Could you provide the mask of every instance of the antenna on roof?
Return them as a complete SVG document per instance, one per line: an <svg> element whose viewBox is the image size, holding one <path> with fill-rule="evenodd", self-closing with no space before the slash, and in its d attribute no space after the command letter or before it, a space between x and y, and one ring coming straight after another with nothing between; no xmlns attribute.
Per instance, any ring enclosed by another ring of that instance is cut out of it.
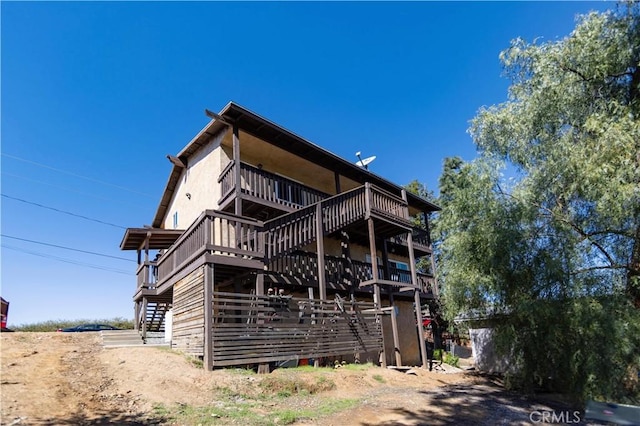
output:
<svg viewBox="0 0 640 426"><path fill-rule="evenodd" d="M376 158L376 156L371 156L364 159L361 158L361 152L359 151L355 153L357 154L356 155L359 160L355 164L360 167L365 168L363 169L368 170L368 165L373 162Z"/></svg>

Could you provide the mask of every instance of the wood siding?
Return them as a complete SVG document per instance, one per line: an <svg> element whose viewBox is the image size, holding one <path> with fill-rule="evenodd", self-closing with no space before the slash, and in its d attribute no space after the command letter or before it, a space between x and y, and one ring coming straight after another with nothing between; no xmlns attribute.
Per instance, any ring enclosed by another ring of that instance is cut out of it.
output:
<svg viewBox="0 0 640 426"><path fill-rule="evenodd" d="M382 333L373 303L312 300L285 296L259 296L233 293L213 292L213 367L275 362L296 359L374 353L382 351Z"/></svg>
<svg viewBox="0 0 640 426"><path fill-rule="evenodd" d="M172 348L176 349L195 356L202 356L204 353L204 267L200 267L185 278L176 283L173 290L173 315Z"/></svg>

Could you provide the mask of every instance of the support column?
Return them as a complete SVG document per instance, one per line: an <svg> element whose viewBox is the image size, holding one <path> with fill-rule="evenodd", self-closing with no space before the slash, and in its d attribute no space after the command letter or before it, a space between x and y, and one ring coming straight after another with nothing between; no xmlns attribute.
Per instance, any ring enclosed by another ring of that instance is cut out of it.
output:
<svg viewBox="0 0 640 426"><path fill-rule="evenodd" d="M378 282L378 274L377 253L375 237L375 230L374 221L372 217L367 218L368 225L369 241L372 266L372 272L374 283L374 303L377 309L381 309L382 307L380 289ZM386 354L384 342L384 337L383 339L383 344L380 362L382 367L386 368L387 365L386 360ZM381 316L377 314L377 321L379 322L384 336L384 330Z"/></svg>
<svg viewBox="0 0 640 426"><path fill-rule="evenodd" d="M411 273L412 284L416 287L414 290L414 297L415 311L419 340L419 344L423 368L428 368L428 363L426 347L422 325L421 300L420 295L420 291L417 287L418 286L416 262L413 244L413 236L411 230L407 232L407 242L409 257L409 262ZM402 197L405 202L407 202L407 195L404 189L402 191ZM408 214L408 205L406 208Z"/></svg>
<svg viewBox="0 0 640 426"><path fill-rule="evenodd" d="M389 291L390 304L391 308L391 316L392 328L394 344L394 350L396 365L398 367L402 366L402 362L400 350L399 334L398 329L396 309L395 304L393 299L393 295L391 291Z"/></svg>
<svg viewBox="0 0 640 426"><path fill-rule="evenodd" d="M324 233L323 226L322 207L321 203L318 203L316 209L316 232L317 254L318 274L319 296L320 300L326 300L327 295L326 292L326 280L324 252Z"/></svg>
<svg viewBox="0 0 640 426"><path fill-rule="evenodd" d="M233 151L234 170L235 190L235 200L234 213L237 215L242 216L242 206L241 175L240 149L239 136L239 130L237 124L234 123L232 127L233 139L232 143Z"/></svg>
<svg viewBox="0 0 640 426"><path fill-rule="evenodd" d="M141 330L140 329L140 301L136 301L134 304L134 329L137 331Z"/></svg>
<svg viewBox="0 0 640 426"><path fill-rule="evenodd" d="M214 275L214 264L204 264L204 271L204 349L203 360L205 368L210 371L213 370L213 299Z"/></svg>
<svg viewBox="0 0 640 426"><path fill-rule="evenodd" d="M382 255L383 275L383 279L387 280L391 280L391 276L389 262L388 253L387 240L383 240L382 247Z"/></svg>
<svg viewBox="0 0 640 426"><path fill-rule="evenodd" d="M141 337L142 335L142 339L146 344L146 337L147 325L146 321L147 315L147 306L148 302L146 297L143 297L142 302L142 332Z"/></svg>

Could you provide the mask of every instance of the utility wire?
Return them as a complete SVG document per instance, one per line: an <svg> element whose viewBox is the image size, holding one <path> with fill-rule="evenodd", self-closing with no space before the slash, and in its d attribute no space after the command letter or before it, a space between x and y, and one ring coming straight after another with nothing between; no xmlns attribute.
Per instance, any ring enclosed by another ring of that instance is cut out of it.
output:
<svg viewBox="0 0 640 426"><path fill-rule="evenodd" d="M32 179L27 177L5 172L3 170L2 175L9 176L40 184L45 185L52 187L79 194L91 197L105 201L114 202L120 202L115 200L103 197L98 196L94 194L89 193L80 191L59 185L55 185L50 183L38 180Z"/></svg>
<svg viewBox="0 0 640 426"><path fill-rule="evenodd" d="M14 197L4 194L0 194L3 197L21 202L32 205L62 213L87 220L118 228L123 229L127 229L127 227L122 226L107 222L81 215L66 211L55 208L37 203Z"/></svg>
<svg viewBox="0 0 640 426"><path fill-rule="evenodd" d="M34 252L15 247L9 246L2 244L2 247L8 249L32 255L71 264L112 272L126 275L130 276L133 273L117 269L104 267L97 265L74 261L69 259L59 257L37 252Z"/></svg>
<svg viewBox="0 0 640 426"><path fill-rule="evenodd" d="M126 261L132 262L136 262L135 260L121 257L104 254L95 252L78 249L48 243L26 239L7 235L5 234L0 234L3 238L7 238L26 242L48 246L83 253L99 256L111 258Z"/></svg>
<svg viewBox="0 0 640 426"><path fill-rule="evenodd" d="M1 153L2 156L23 162L31 164L54 171L72 176L90 181L104 185L116 188L129 192L145 196L145 197L156 198L149 194L141 192L128 188L103 181L93 178L85 176L72 172L60 169L30 160L8 154L4 153Z"/></svg>

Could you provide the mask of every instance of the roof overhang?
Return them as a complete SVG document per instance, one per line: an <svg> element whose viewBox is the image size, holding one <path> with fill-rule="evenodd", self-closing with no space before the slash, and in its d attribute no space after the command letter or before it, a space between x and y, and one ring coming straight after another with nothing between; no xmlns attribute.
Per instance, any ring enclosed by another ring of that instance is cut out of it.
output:
<svg viewBox="0 0 640 426"><path fill-rule="evenodd" d="M275 146L339 174L354 181L361 183L370 182L388 191L399 195L404 188L350 162L327 150L297 135L259 115L233 102L229 102L220 113L211 115L221 117L212 119L185 147L176 157L187 163L189 157L207 143L216 134L227 129L232 125L236 125L239 129ZM182 170L179 166L174 166L152 225L156 227L160 227ZM408 202L411 207L421 211L429 212L441 210L438 206L412 193L407 193Z"/></svg>
<svg viewBox="0 0 640 426"><path fill-rule="evenodd" d="M157 228L128 228L125 232L123 239L120 245L121 250L143 250L146 246L146 241L148 237L148 248L153 250L168 249L184 232L184 230L169 230Z"/></svg>

